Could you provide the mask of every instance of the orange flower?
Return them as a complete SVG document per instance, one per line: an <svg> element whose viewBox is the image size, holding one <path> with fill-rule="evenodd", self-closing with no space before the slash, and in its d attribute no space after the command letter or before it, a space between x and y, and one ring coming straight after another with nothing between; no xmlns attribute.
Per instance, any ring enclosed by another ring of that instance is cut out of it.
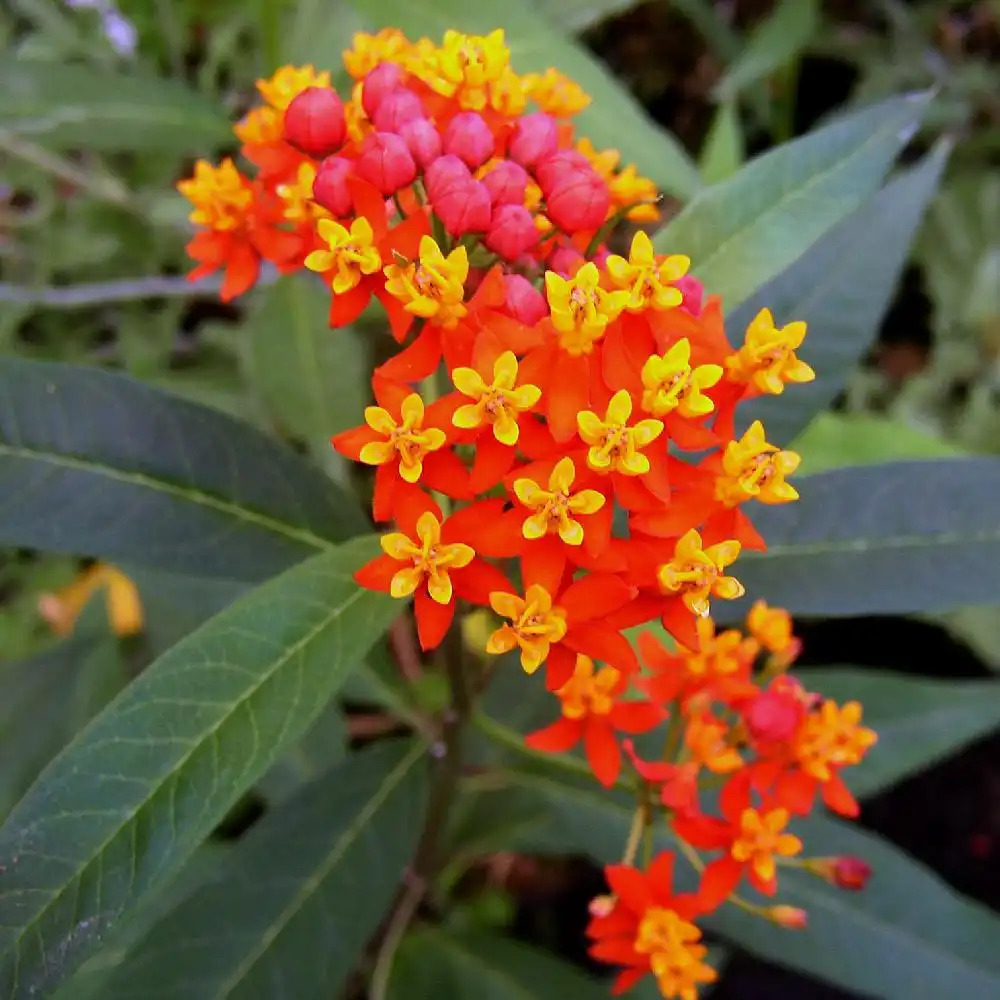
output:
<svg viewBox="0 0 1000 1000"><path fill-rule="evenodd" d="M470 270L466 248L460 245L445 256L433 238L425 234L420 241L418 258L388 265L384 268L386 292L398 300L409 315L428 320L441 327L452 328L466 315L465 284Z"/></svg>
<svg viewBox="0 0 1000 1000"><path fill-rule="evenodd" d="M471 499L467 472L455 454L445 447L451 430L452 401L446 398L426 407L421 397L404 386L382 379L373 379L377 405L365 409L365 424L339 434L332 439L333 446L340 454L376 468L374 515L377 521L389 520L393 513L393 498L400 484L421 484L456 499Z"/></svg>
<svg viewBox="0 0 1000 1000"><path fill-rule="evenodd" d="M439 507L423 494L411 494L397 505L396 518L400 530L381 536L382 554L355 573L355 580L364 587L389 593L396 598L414 597L419 639L424 650L435 648L442 641L454 617L456 596L478 605L485 604L494 588L509 586L500 570L478 558L474 549L464 541L467 519L457 516L444 520Z"/></svg>
<svg viewBox="0 0 1000 1000"><path fill-rule="evenodd" d="M784 609L769 607L765 601L759 599L751 607L746 620L746 630L765 649L779 658L781 663L790 663L797 656L801 643L794 637L791 615Z"/></svg>
<svg viewBox="0 0 1000 1000"><path fill-rule="evenodd" d="M686 274L690 266L690 259L682 255L656 255L651 241L646 232L638 231L633 238L628 259L618 255L609 255L605 267L614 288L628 291L628 298L625 307L629 312L643 312L648 309L661 310L673 309L682 303L683 295L674 283Z"/></svg>
<svg viewBox="0 0 1000 1000"><path fill-rule="evenodd" d="M797 358L795 351L802 345L806 332L806 323L794 322L780 328L776 327L770 310L762 309L748 326L744 346L733 356L726 361L726 366L732 379L739 382L749 382L761 393L782 394L785 383L802 383L812 381L815 377L814 369Z"/></svg>
<svg viewBox="0 0 1000 1000"><path fill-rule="evenodd" d="M530 748L544 752L557 753L569 750L582 740L588 761L598 781L609 788L617 779L621 765L621 754L614 732L641 733L654 728L663 719L663 713L657 706L642 700L619 700L627 686L627 678L619 671L607 665L595 671L593 659L578 653L572 677L555 692L561 703L561 718L549 726L528 735L524 741Z"/></svg>
<svg viewBox="0 0 1000 1000"><path fill-rule="evenodd" d="M557 117L567 117L577 114L591 104L591 99L579 85L555 69L550 68L541 74L528 74L522 78L525 93L537 104L542 111Z"/></svg>
<svg viewBox="0 0 1000 1000"><path fill-rule="evenodd" d="M696 615L707 615L709 611L709 597L713 595L725 599L734 599L743 595L744 589L737 579L723 575L723 571L738 557L740 550L739 542L732 540L721 542L703 549L701 535L693 529L679 539L676 545L673 559L659 568L657 575L660 586L665 593L679 594L685 605Z"/></svg>
<svg viewBox="0 0 1000 1000"><path fill-rule="evenodd" d="M605 868L605 875L613 894L608 904L598 908L587 929L587 935L594 940L589 952L596 960L623 967L614 982L613 993L625 993L647 974L654 975L661 993L665 999L696 1000L699 985L714 982L717 973L703 962L708 949L700 943L701 932L692 921L701 912L696 898L689 895L676 895L672 892L673 854L665 852L658 855L645 873L627 865L612 865Z"/></svg>
<svg viewBox="0 0 1000 1000"><path fill-rule="evenodd" d="M767 441L762 423L758 420L753 422L740 440L730 442L726 447L722 461L723 475L716 480L716 497L727 506L733 506L755 498L764 504L780 504L798 499L799 493L784 479L798 468L801 458L796 452L782 450Z"/></svg>

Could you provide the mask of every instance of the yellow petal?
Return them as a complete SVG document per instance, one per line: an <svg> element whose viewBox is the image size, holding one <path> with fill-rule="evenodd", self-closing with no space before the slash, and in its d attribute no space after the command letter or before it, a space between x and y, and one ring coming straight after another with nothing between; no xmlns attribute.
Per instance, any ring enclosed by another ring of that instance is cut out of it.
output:
<svg viewBox="0 0 1000 1000"><path fill-rule="evenodd" d="M507 592L499 591L489 593L490 607L500 616L510 619L515 619L524 611L525 601L516 595Z"/></svg>
<svg viewBox="0 0 1000 1000"><path fill-rule="evenodd" d="M410 428L415 427L421 427L424 415L424 404L422 399L418 393L412 393L403 400L401 407L401 416L404 425Z"/></svg>
<svg viewBox="0 0 1000 1000"><path fill-rule="evenodd" d="M529 540L535 540L544 537L548 532L548 518L543 514L539 513L531 516L524 521L522 527L522 533L523 537Z"/></svg>
<svg viewBox="0 0 1000 1000"><path fill-rule="evenodd" d="M396 428L396 422L386 410L377 406L370 406L365 408L364 415L365 421L368 426L377 433L387 436L391 434Z"/></svg>
<svg viewBox="0 0 1000 1000"><path fill-rule="evenodd" d="M411 596L419 586L424 576L423 570L416 567L407 567L398 571L393 577L390 584L390 592L391 596L398 599Z"/></svg>
<svg viewBox="0 0 1000 1000"><path fill-rule="evenodd" d="M369 442L362 447L359 454L359 461L368 465L380 465L390 461L395 453L395 449L394 445L388 442Z"/></svg>
<svg viewBox="0 0 1000 1000"><path fill-rule="evenodd" d="M572 459L563 456L555 465L549 477L549 489L554 492L568 494L575 479L575 469Z"/></svg>
<svg viewBox="0 0 1000 1000"><path fill-rule="evenodd" d="M578 546L582 544L584 537L584 531L582 525L577 521L568 517L564 517L560 523L558 533L560 538L565 544L573 546Z"/></svg>
<svg viewBox="0 0 1000 1000"><path fill-rule="evenodd" d="M452 422L454 426L464 429L472 429L479 426L483 423L485 412L484 407L480 404L464 404L456 409L452 417Z"/></svg>
<svg viewBox="0 0 1000 1000"><path fill-rule="evenodd" d="M497 441L509 447L516 445L519 437L519 430L517 422L510 415L506 409L502 409L498 413L493 425L493 433Z"/></svg>
<svg viewBox="0 0 1000 1000"><path fill-rule="evenodd" d="M578 514L587 515L595 513L605 505L606 497L600 492L596 490L583 490L573 496L568 503L569 509Z"/></svg>
<svg viewBox="0 0 1000 1000"><path fill-rule="evenodd" d="M452 381L458 391L467 396L477 398L486 393L488 387L478 372L470 368L460 367L452 370Z"/></svg>
<svg viewBox="0 0 1000 1000"><path fill-rule="evenodd" d="M537 386L530 384L526 384L515 389L511 392L509 397L512 405L519 410L524 411L529 409L538 403L542 393L541 389Z"/></svg>
<svg viewBox="0 0 1000 1000"><path fill-rule="evenodd" d="M518 363L515 354L509 350L503 352L495 361L493 370L494 380L494 385L499 388L512 389L515 383L518 371Z"/></svg>
<svg viewBox="0 0 1000 1000"><path fill-rule="evenodd" d="M603 439L605 425L596 414L589 410L578 412L577 417L577 423L580 436L586 444L594 444Z"/></svg>
<svg viewBox="0 0 1000 1000"><path fill-rule="evenodd" d="M621 388L612 398L608 406L606 414L606 424L625 425L632 412L632 400L627 390ZM578 422L583 413L578 416Z"/></svg>
<svg viewBox="0 0 1000 1000"><path fill-rule="evenodd" d="M453 586L448 572L438 572L429 576L428 581L428 593L432 600L439 604L444 605L450 604L453 596Z"/></svg>
<svg viewBox="0 0 1000 1000"><path fill-rule="evenodd" d="M384 534L380 539L380 545L384 553L394 559L405 561L410 559L417 551L411 539L405 534L398 532Z"/></svg>

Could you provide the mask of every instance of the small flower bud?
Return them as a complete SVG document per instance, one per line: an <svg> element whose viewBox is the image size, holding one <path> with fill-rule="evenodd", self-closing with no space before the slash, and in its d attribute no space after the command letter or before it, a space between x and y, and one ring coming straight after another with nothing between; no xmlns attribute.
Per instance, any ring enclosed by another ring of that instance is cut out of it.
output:
<svg viewBox="0 0 1000 1000"><path fill-rule="evenodd" d="M528 169L557 152L558 146L558 127L554 118L542 112L537 112L523 116L517 122L508 147L508 153L510 158Z"/></svg>
<svg viewBox="0 0 1000 1000"><path fill-rule="evenodd" d="M562 150L537 162L534 169L534 174L544 194L548 194L563 178L577 170L592 168L585 156L575 150Z"/></svg>
<svg viewBox="0 0 1000 1000"><path fill-rule="evenodd" d="M455 155L443 155L433 161L426 170L425 183L429 197L432 201L436 198L442 196L449 188L457 186L466 186L474 180L468 167Z"/></svg>
<svg viewBox="0 0 1000 1000"><path fill-rule="evenodd" d="M850 891L859 891L864 889L872 874L872 867L862 859L852 856L809 859L805 863L806 869L839 888Z"/></svg>
<svg viewBox="0 0 1000 1000"><path fill-rule="evenodd" d="M479 167L493 156L495 145L495 138L483 118L476 112L468 111L457 114L448 125L443 135L443 147L445 152L458 157L471 168Z"/></svg>
<svg viewBox="0 0 1000 1000"><path fill-rule="evenodd" d="M764 912L767 918L779 926L788 929L803 929L807 927L808 921L808 915L806 911L800 908L779 904L767 908Z"/></svg>
<svg viewBox="0 0 1000 1000"><path fill-rule="evenodd" d="M672 283L684 295L680 308L696 317L701 316L704 294L704 287L700 281L692 275L688 274L677 279Z"/></svg>
<svg viewBox="0 0 1000 1000"><path fill-rule="evenodd" d="M442 155L441 138L435 126L426 118L413 118L400 126L398 133L404 140L419 168L424 171Z"/></svg>
<svg viewBox="0 0 1000 1000"><path fill-rule="evenodd" d="M498 206L493 214L490 226L485 235L484 242L489 249L508 260L513 260L536 245L539 237L532 215L523 205L505 204Z"/></svg>
<svg viewBox="0 0 1000 1000"><path fill-rule="evenodd" d="M591 917L600 918L609 916L616 906L616 899L613 895L605 894L593 898L588 905L588 911Z"/></svg>
<svg viewBox="0 0 1000 1000"><path fill-rule="evenodd" d="M448 187L441 193L431 194L431 203L433 210L441 220L449 234L456 237L472 232L483 233L489 228L492 215L492 208L488 191L482 183L471 180L463 184L454 184Z"/></svg>
<svg viewBox="0 0 1000 1000"><path fill-rule="evenodd" d="M805 699L807 694L801 683L792 677L782 676L777 678L749 704L744 715L748 734L754 743L778 743L791 739L802 722L807 710Z"/></svg>
<svg viewBox="0 0 1000 1000"><path fill-rule="evenodd" d="M512 204L523 205L528 181L528 174L520 165L512 161L505 160L498 163L483 176L482 181L490 192L493 204Z"/></svg>
<svg viewBox="0 0 1000 1000"><path fill-rule="evenodd" d="M313 200L322 207L338 218L345 217L352 213L353 205L351 195L347 185L347 178L354 173L354 162L340 156L330 156L323 160L318 169L313 185Z"/></svg>
<svg viewBox="0 0 1000 1000"><path fill-rule="evenodd" d="M512 273L503 275L506 295L506 310L512 318L527 326L533 326L549 312L545 297L523 275Z"/></svg>
<svg viewBox="0 0 1000 1000"><path fill-rule="evenodd" d="M338 94L330 88L320 87L311 87L302 91L289 103L284 115L283 133L286 141L296 149L310 157L321 158L337 151L343 143L346 135L346 124L343 104Z"/></svg>
<svg viewBox="0 0 1000 1000"><path fill-rule="evenodd" d="M416 165L404 139L392 133L374 132L366 136L362 144L356 167L357 175L372 184L384 195L389 196L412 183L416 176Z"/></svg>
<svg viewBox="0 0 1000 1000"><path fill-rule="evenodd" d="M371 70L364 79L362 90L362 105L369 119L373 118L383 100L391 93L403 87L403 75L400 67L393 63L383 62Z"/></svg>
<svg viewBox="0 0 1000 1000"><path fill-rule="evenodd" d="M558 228L567 233L596 229L604 223L611 203L610 193L606 184L590 166L584 169L576 169L565 175L545 193L547 216Z"/></svg>
<svg viewBox="0 0 1000 1000"><path fill-rule="evenodd" d="M574 276L579 269L586 261L582 253L570 244L564 244L555 248L548 258L547 265L549 269L567 278Z"/></svg>
<svg viewBox="0 0 1000 1000"><path fill-rule="evenodd" d="M402 125L411 120L425 118L425 113L422 102L415 94L403 87L386 94L379 104L372 119L377 131L399 133Z"/></svg>

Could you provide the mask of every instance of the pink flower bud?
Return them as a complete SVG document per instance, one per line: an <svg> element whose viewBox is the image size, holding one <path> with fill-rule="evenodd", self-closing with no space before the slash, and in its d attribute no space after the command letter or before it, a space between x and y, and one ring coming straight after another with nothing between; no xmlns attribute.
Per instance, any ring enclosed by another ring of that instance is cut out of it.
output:
<svg viewBox="0 0 1000 1000"><path fill-rule="evenodd" d="M562 179L580 169L592 170L590 163L582 154L574 150L562 150L537 162L534 168L534 174L543 192L546 196Z"/></svg>
<svg viewBox="0 0 1000 1000"><path fill-rule="evenodd" d="M411 120L425 118L425 113L422 102L415 94L405 88L400 88L385 95L379 104L372 119L377 131L399 133L402 125Z"/></svg>
<svg viewBox="0 0 1000 1000"><path fill-rule="evenodd" d="M399 136L393 133L373 132L366 136L362 143L356 169L358 176L372 184L385 196L389 196L412 183L416 176L416 165L405 141Z"/></svg>
<svg viewBox="0 0 1000 1000"><path fill-rule="evenodd" d="M400 67L393 63L385 62L378 65L368 73L364 80L362 90L362 104L365 112L371 120L384 99L391 93L401 88L403 84L403 75Z"/></svg>
<svg viewBox="0 0 1000 1000"><path fill-rule="evenodd" d="M449 234L457 237L472 232L484 232L489 228L492 214L489 192L482 183L471 180L464 184L452 184L436 195L431 195L431 206L441 220Z"/></svg>
<svg viewBox="0 0 1000 1000"><path fill-rule="evenodd" d="M314 201L338 218L347 216L352 213L353 205L351 195L346 182L348 177L354 172L354 162L340 156L330 156L323 160L318 169L313 185L313 197Z"/></svg>
<svg viewBox="0 0 1000 1000"><path fill-rule="evenodd" d="M445 152L458 157L471 168L479 167L493 155L495 147L495 138L483 118L476 112L468 111L457 114L448 125L443 135L443 147Z"/></svg>
<svg viewBox="0 0 1000 1000"><path fill-rule="evenodd" d="M343 104L338 94L331 89L322 87L310 87L298 94L289 104L284 115L284 138L293 147L311 157L321 158L333 153L341 147L346 135L346 125Z"/></svg>
<svg viewBox="0 0 1000 1000"><path fill-rule="evenodd" d="M840 888L852 891L859 891L864 889L872 874L872 867L862 859L854 856L843 856L837 858L833 866L833 883Z"/></svg>
<svg viewBox="0 0 1000 1000"><path fill-rule="evenodd" d="M538 243L539 235L531 214L523 205L503 204L496 208L484 239L486 247L507 260L513 260L533 247Z"/></svg>
<svg viewBox="0 0 1000 1000"><path fill-rule="evenodd" d="M514 204L523 205L528 179L528 173L520 165L512 161L505 160L496 164L481 180L489 190L494 205L501 204Z"/></svg>
<svg viewBox="0 0 1000 1000"><path fill-rule="evenodd" d="M503 275L506 294L506 310L512 318L527 326L533 326L549 312L545 296L522 275L513 273Z"/></svg>
<svg viewBox="0 0 1000 1000"><path fill-rule="evenodd" d="M682 292L683 298L680 308L696 317L700 316L702 311L704 294L704 287L700 281L692 275L685 275L672 283Z"/></svg>
<svg viewBox="0 0 1000 1000"><path fill-rule="evenodd" d="M433 161L427 169L425 176L425 183L429 197L432 201L450 188L456 186L466 186L474 180L469 169L456 155L443 155Z"/></svg>
<svg viewBox="0 0 1000 1000"><path fill-rule="evenodd" d="M558 146L558 128L556 122L550 115L540 112L526 115L518 120L508 147L508 155L518 163L529 168L556 153Z"/></svg>
<svg viewBox="0 0 1000 1000"><path fill-rule="evenodd" d="M563 177L545 193L547 216L558 228L567 233L596 229L604 223L611 203L610 193L606 184L590 166L584 169L575 169Z"/></svg>
<svg viewBox="0 0 1000 1000"><path fill-rule="evenodd" d="M441 156L441 138L435 126L426 118L414 118L401 125L398 131L399 135L404 139L416 163L421 170L425 170Z"/></svg>
<svg viewBox="0 0 1000 1000"><path fill-rule="evenodd" d="M573 277L585 261L583 254L570 244L563 244L554 249L547 260L547 268L565 277Z"/></svg>

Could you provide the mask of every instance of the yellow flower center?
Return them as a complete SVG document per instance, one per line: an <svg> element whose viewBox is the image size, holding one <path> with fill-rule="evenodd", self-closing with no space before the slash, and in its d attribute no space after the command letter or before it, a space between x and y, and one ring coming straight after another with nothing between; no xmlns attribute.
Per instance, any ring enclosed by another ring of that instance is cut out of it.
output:
<svg viewBox="0 0 1000 1000"><path fill-rule="evenodd" d="M559 333L559 346L573 357L591 353L596 343L604 336L608 323L620 314L628 299L628 292L609 292L599 286L600 275L595 263L587 262L572 279L565 279L551 270L545 273L546 292L553 328Z"/></svg>
<svg viewBox="0 0 1000 1000"><path fill-rule="evenodd" d="M713 594L725 599L733 599L743 595L744 589L736 578L724 576L722 571L736 559L741 547L737 540L727 540L703 550L700 534L693 528L677 542L674 559L658 568L657 575L660 586L665 592L680 594L685 604L694 614L703 616L709 613L709 597Z"/></svg>
<svg viewBox="0 0 1000 1000"><path fill-rule="evenodd" d="M719 365L704 365L693 368L690 364L690 342L685 338L679 341L663 356L651 355L643 365L641 375L643 385L642 408L658 418L676 410L683 417L701 417L713 411L714 402L703 394L703 390L716 384L722 378L723 370Z"/></svg>
<svg viewBox="0 0 1000 1000"><path fill-rule="evenodd" d="M177 188L194 206L189 218L193 224L217 231L231 231L244 225L253 200L253 190L248 180L242 176L232 160L227 158L216 167L202 159L196 163L193 177L179 182Z"/></svg>
<svg viewBox="0 0 1000 1000"><path fill-rule="evenodd" d="M588 466L595 471L603 473L614 471L631 476L643 475L650 470L649 459L640 452L663 432L663 423L655 419L642 420L633 425L628 424L632 411L631 398L626 390L619 390L610 402L603 420L591 411L581 411L577 416L578 429L582 440L590 446L587 458Z"/></svg>
<svg viewBox="0 0 1000 1000"><path fill-rule="evenodd" d="M418 260L390 264L384 268L387 291L402 302L406 310L416 316L433 321L437 325L447 328L453 328L468 311L464 303L465 285L469 271L468 255L465 247L459 246L445 257L437 243L429 235L421 238Z"/></svg>
<svg viewBox="0 0 1000 1000"><path fill-rule="evenodd" d="M382 465L398 456L400 477L409 483L416 483L422 475L424 459L429 452L436 451L445 446L446 434L438 428L423 428L424 405L420 395L413 393L406 397L401 406L401 423L397 422L384 408L373 406L365 409L365 420L370 428L386 440L366 443L360 451L359 460L367 465Z"/></svg>
<svg viewBox="0 0 1000 1000"><path fill-rule="evenodd" d="M492 634L487 644L487 651L494 654L508 652L516 647L520 647L522 668L528 673L534 673L547 657L552 643L560 642L567 632L566 616L562 608L553 606L552 597L544 587L534 584L528 587L524 598L501 592L495 592L490 595L491 608L509 622Z"/></svg>
<svg viewBox="0 0 1000 1000"><path fill-rule="evenodd" d="M784 478L796 470L800 462L800 456L793 451L783 451L766 441L763 427L760 421L755 421L740 440L728 443L723 459L723 475L716 480L716 498L729 506L735 506L753 497L770 504L789 502L798 498L797 492Z"/></svg>
<svg viewBox="0 0 1000 1000"><path fill-rule="evenodd" d="M357 286L361 281L363 276L377 273L382 265L380 254L374 244L374 231L365 217L358 217L353 221L349 230L339 223L331 219L321 219L317 224L318 236L327 243L327 249L313 251L305 258L305 266L312 271L325 274L333 272L331 287L335 295L343 294Z"/></svg>
<svg viewBox="0 0 1000 1000"><path fill-rule="evenodd" d="M604 495L595 490L583 490L573 494L571 489L575 476L575 468L572 460L565 456L557 463L549 477L548 489L544 489L533 480L526 478L516 479L513 485L514 493L522 504L534 512L524 523L522 529L523 536L530 540L538 539L550 533L557 532L564 543L575 546L583 543L584 528L571 514L587 515L595 513L603 507L606 501Z"/></svg>
<svg viewBox="0 0 1000 1000"><path fill-rule="evenodd" d="M383 551L393 559L412 562L411 566L399 570L391 579L391 595L396 598L409 597L426 580L429 597L439 604L450 604L454 591L448 570L465 568L476 555L471 547L462 543L441 543L441 525L432 513L426 512L416 521L417 542L402 533L389 533L380 539Z"/></svg>
<svg viewBox="0 0 1000 1000"><path fill-rule="evenodd" d="M453 425L470 430L487 422L492 425L495 438L505 445L514 446L519 438L518 418L520 413L531 409L541 397L541 389L534 385L526 384L515 388L518 368L516 357L511 351L506 351L498 357L494 364L493 384L487 385L478 372L470 368L457 368L452 373L452 380L458 391L476 401L458 408L453 415Z"/></svg>
<svg viewBox="0 0 1000 1000"><path fill-rule="evenodd" d="M595 673L594 662L588 657L578 653L573 677L555 693L561 701L561 710L564 717L571 719L580 719L587 715L608 715L614 705L614 692L622 679L619 671L609 666L603 667Z"/></svg>
<svg viewBox="0 0 1000 1000"><path fill-rule="evenodd" d="M802 850L802 844L798 837L783 832L789 820L788 810L781 808L762 813L754 809L744 809L740 821L740 836L732 843L731 854L736 861L749 862L756 873L763 880L768 881L774 877L776 868L775 856L792 856Z"/></svg>

